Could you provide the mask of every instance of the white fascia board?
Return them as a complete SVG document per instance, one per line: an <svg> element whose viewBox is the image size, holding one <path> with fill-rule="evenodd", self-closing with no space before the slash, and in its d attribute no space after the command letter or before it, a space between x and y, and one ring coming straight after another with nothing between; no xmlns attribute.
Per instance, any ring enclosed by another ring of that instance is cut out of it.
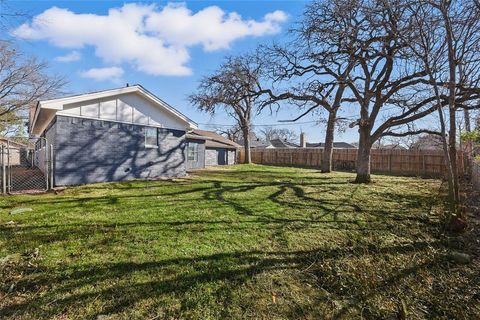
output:
<svg viewBox="0 0 480 320"><path fill-rule="evenodd" d="M62 111L64 105L73 103L80 102L87 100L93 100L120 94L129 93L134 92L140 90L135 86L130 86L132 87L127 87L96 92L91 93L81 94L66 97L40 101L40 104L46 108L54 109L58 108L57 105L62 105Z"/></svg>

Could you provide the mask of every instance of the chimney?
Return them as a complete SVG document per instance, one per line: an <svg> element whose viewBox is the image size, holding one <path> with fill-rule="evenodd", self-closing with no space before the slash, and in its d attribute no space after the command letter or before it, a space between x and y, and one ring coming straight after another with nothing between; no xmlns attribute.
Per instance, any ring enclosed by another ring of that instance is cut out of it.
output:
<svg viewBox="0 0 480 320"><path fill-rule="evenodd" d="M306 136L304 132L301 132L300 137L300 147L305 148L306 148Z"/></svg>

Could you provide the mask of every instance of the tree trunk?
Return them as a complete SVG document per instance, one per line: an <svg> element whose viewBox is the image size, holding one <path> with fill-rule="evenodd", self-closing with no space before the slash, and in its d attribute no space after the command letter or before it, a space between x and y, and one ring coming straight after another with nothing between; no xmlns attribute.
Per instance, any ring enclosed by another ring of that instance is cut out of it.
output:
<svg viewBox="0 0 480 320"><path fill-rule="evenodd" d="M459 202L459 189L458 166L457 159L456 138L456 103L455 99L457 62L453 40L453 32L448 13L451 3L446 1L442 3L441 8L445 26L446 36L446 40L448 51L449 73L449 82L448 87L449 93L448 97L449 113L449 150L453 179L453 184L454 206L457 206Z"/></svg>
<svg viewBox="0 0 480 320"><path fill-rule="evenodd" d="M321 172L328 173L332 171L333 162L332 164L334 134L336 118L336 111L331 111L329 114L327 125L324 148L323 153L321 169Z"/></svg>
<svg viewBox="0 0 480 320"><path fill-rule="evenodd" d="M456 112L455 107L449 109L449 126L450 124L449 133L449 149L451 165L453 177L453 187L455 205L459 203L459 186L458 163L457 159L456 136Z"/></svg>
<svg viewBox="0 0 480 320"><path fill-rule="evenodd" d="M442 146L443 148L445 159L445 163L447 170L448 195L451 211L454 212L456 211L456 203L454 191L455 187L454 186L454 173L452 164L450 151L448 145L445 121L443 116L443 112L441 108L440 99L438 98L439 105L438 109L440 121L441 129ZM437 90L437 96L439 96Z"/></svg>
<svg viewBox="0 0 480 320"><path fill-rule="evenodd" d="M465 149L467 164L466 172L468 176L472 176L473 160L473 145L472 141L468 140L467 139ZM470 115L469 111L466 107L464 110L465 127L465 131L467 132L471 132L471 126Z"/></svg>
<svg viewBox="0 0 480 320"><path fill-rule="evenodd" d="M444 154L448 187L448 196L451 212L455 212L456 208L454 192L454 180L453 178L454 174L452 168L452 162L450 157L450 153L448 140L446 132L446 122L443 114L441 97L440 96L440 91L432 72L427 57L425 60L425 65L427 69L430 81L434 83L433 88L436 97L437 103L437 110L439 117L440 127L442 146Z"/></svg>
<svg viewBox="0 0 480 320"><path fill-rule="evenodd" d="M252 163L251 156L250 143L250 139L249 128L245 128L241 131L243 132L244 144L245 157L244 162L245 163L249 164Z"/></svg>
<svg viewBox="0 0 480 320"><path fill-rule="evenodd" d="M472 141L468 140L467 139L465 149L463 149L465 152L466 160L466 167L467 165L466 172L469 177L470 176L472 175L473 155L473 146ZM464 108L464 114L465 130L467 133L471 132L471 126L470 113L468 109L469 108ZM460 83L463 87L464 74L463 73L463 65L460 63L458 66L459 72Z"/></svg>
<svg viewBox="0 0 480 320"><path fill-rule="evenodd" d="M370 165L371 145L369 141L369 130L368 126L360 126L359 131L360 136L359 139L359 143L357 157L357 171L356 169L357 174L355 182L358 183L371 183L370 173L370 169L371 169Z"/></svg>

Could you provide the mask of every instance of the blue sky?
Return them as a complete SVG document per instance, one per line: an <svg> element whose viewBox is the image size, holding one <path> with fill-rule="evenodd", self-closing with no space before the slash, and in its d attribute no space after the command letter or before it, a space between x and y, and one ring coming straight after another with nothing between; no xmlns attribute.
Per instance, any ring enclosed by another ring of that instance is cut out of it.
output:
<svg viewBox="0 0 480 320"><path fill-rule="evenodd" d="M69 83L65 90L69 93L80 93L122 86L126 83L139 83L199 123L202 128L213 129L212 124L228 125L234 122L225 114L219 113L214 117L198 111L188 103L186 97L194 91L201 77L216 69L224 56L250 51L260 43L283 42L287 32L293 22L298 21L306 1L215 1L151 2L87 1L14 1L9 4L11 8L29 14L26 20L12 22L11 32L20 48L48 62L52 71L67 76ZM324 140L324 126L306 122L320 120L319 114L303 118L299 123L286 126L298 132L307 132L308 141L314 142ZM297 110L285 108L273 114L265 112L254 119L255 125L279 124L278 120L292 118L298 114ZM356 130L349 130L336 136L336 140L356 141ZM134 32L143 18L145 22L140 37Z"/></svg>

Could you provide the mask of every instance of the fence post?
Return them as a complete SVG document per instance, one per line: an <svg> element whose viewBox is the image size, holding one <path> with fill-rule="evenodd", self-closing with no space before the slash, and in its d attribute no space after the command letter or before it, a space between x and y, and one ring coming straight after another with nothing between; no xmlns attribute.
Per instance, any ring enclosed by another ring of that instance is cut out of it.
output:
<svg viewBox="0 0 480 320"><path fill-rule="evenodd" d="M49 172L50 180L50 184L49 185L51 190L54 186L54 160L53 162L54 157L54 153L53 144L50 144L50 165Z"/></svg>
<svg viewBox="0 0 480 320"><path fill-rule="evenodd" d="M2 193L5 194L6 194L6 174L5 157L5 147L3 144L1 147L1 154L2 160L1 158L2 170Z"/></svg>
<svg viewBox="0 0 480 320"><path fill-rule="evenodd" d="M7 192L10 192L11 190L11 175L10 158L10 142L8 139L7 144L7 164L6 168L8 171L6 178L7 182L6 187Z"/></svg>
<svg viewBox="0 0 480 320"><path fill-rule="evenodd" d="M425 154L422 154L422 169L424 177L428 176L427 175L426 171L425 158Z"/></svg>
<svg viewBox="0 0 480 320"><path fill-rule="evenodd" d="M45 155L44 164L45 176L46 190L49 190L49 166L48 155L49 157L48 149L48 145L45 140Z"/></svg>
<svg viewBox="0 0 480 320"><path fill-rule="evenodd" d="M390 152L389 155L388 160L389 172L391 175L392 171L392 152Z"/></svg>

